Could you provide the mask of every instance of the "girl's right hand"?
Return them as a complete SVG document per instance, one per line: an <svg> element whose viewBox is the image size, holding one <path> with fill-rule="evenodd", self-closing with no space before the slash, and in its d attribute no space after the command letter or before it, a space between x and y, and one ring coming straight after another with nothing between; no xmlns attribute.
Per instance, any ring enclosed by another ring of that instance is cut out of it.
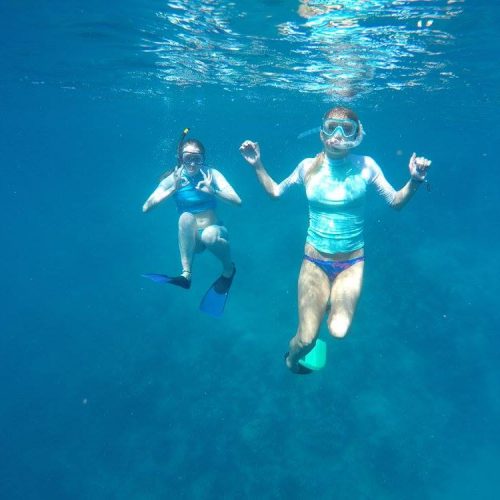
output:
<svg viewBox="0 0 500 500"><path fill-rule="evenodd" d="M182 167L178 166L177 165L174 169L173 173L174 189L176 191L182 187L186 184L186 180L182 177L181 172L182 174Z"/></svg>
<svg viewBox="0 0 500 500"><path fill-rule="evenodd" d="M246 140L240 146L239 150L243 157L250 165L255 166L260 163L261 159L260 150L259 144L250 140Z"/></svg>

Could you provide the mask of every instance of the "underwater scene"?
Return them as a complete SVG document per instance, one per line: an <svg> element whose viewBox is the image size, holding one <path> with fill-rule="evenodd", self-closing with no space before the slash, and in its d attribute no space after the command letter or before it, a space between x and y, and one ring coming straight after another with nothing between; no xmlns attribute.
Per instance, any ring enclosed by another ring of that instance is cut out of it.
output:
<svg viewBox="0 0 500 500"><path fill-rule="evenodd" d="M498 300L498 166L500 83L500 4L485 0L218 0L28 1L0 5L2 216L0 375L2 398L0 409L0 498L7 500L168 499L467 500L500 498L500 352ZM245 140L259 147L263 164L276 184L287 178L305 158L316 158L332 135L350 136L359 135L355 154L372 157L395 191L406 185L417 191L403 210L393 210L373 186L367 186L364 204L364 269L362 290L347 335L330 335L329 315L336 311L337 299L324 304L318 333L326 348L326 365L305 376L288 369L289 342L299 328L299 281L310 217L304 186L291 186L279 200L269 196L240 149ZM178 193L171 193L187 185L203 204L217 198L217 232L189 228L194 239L183 240ZM201 140L203 169L194 183L178 172L191 139ZM337 106L354 111L359 120L340 117L327 131L323 116ZM411 168L413 152L432 161L422 183ZM196 241L189 270L181 260L179 247ZM162 202L150 212L144 205L155 191ZM224 247L210 247L222 238Z"/></svg>

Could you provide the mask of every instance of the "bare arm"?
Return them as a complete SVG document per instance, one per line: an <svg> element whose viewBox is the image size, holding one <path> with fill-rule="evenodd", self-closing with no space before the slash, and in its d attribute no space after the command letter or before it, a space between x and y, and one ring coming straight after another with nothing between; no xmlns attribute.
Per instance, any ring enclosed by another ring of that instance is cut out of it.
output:
<svg viewBox="0 0 500 500"><path fill-rule="evenodd" d="M177 169L162 181L149 197L144 204L142 208L142 212L147 212L152 208L171 196L175 192L176 188L176 181Z"/></svg>
<svg viewBox="0 0 500 500"><path fill-rule="evenodd" d="M400 190L396 192L396 195L393 202L391 206L397 210L401 210L410 200L416 192L421 184L420 182L416 182L411 178Z"/></svg>
<svg viewBox="0 0 500 500"><path fill-rule="evenodd" d="M225 178L222 173L215 169L211 169L212 179L212 184L214 187L214 194L221 199L229 202L236 205L241 205L242 201L241 199L234 189Z"/></svg>
<svg viewBox="0 0 500 500"><path fill-rule="evenodd" d="M243 157L254 169L257 176L258 180L263 187L267 194L273 198L277 198L281 195L278 184L274 181L265 168L261 160L260 148L258 143L246 139L242 144L239 149Z"/></svg>
<svg viewBox="0 0 500 500"><path fill-rule="evenodd" d="M254 169L259 182L270 197L277 199L292 185L300 181L300 166L287 178L279 184L271 177L265 168L261 160L260 149L259 144L248 140L243 142L239 149L243 157Z"/></svg>

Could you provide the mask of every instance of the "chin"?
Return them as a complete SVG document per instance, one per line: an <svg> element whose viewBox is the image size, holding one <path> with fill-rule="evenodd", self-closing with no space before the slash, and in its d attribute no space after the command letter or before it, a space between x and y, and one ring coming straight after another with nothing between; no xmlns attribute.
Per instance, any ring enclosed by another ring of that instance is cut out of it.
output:
<svg viewBox="0 0 500 500"><path fill-rule="evenodd" d="M336 154L344 153L348 152L350 148L341 146L342 145L337 144L335 145L331 144L327 144L327 150L333 153L338 153Z"/></svg>

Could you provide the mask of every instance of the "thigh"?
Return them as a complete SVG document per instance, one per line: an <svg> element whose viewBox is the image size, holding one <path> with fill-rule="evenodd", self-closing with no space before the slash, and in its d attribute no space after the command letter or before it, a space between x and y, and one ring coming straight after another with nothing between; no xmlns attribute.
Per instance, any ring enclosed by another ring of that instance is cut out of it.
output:
<svg viewBox="0 0 500 500"><path fill-rule="evenodd" d="M322 321L324 317L330 294L330 281L323 271L314 264L307 260L303 260L299 276L298 289L298 300L299 322L298 336L305 342L313 341L317 336Z"/></svg>
<svg viewBox="0 0 500 500"><path fill-rule="evenodd" d="M364 260L353 265L339 274L334 281L332 287L330 295L331 310L328 320L328 326L331 334L337 337L343 337L347 332L351 324L360 294L362 287L364 267Z"/></svg>

